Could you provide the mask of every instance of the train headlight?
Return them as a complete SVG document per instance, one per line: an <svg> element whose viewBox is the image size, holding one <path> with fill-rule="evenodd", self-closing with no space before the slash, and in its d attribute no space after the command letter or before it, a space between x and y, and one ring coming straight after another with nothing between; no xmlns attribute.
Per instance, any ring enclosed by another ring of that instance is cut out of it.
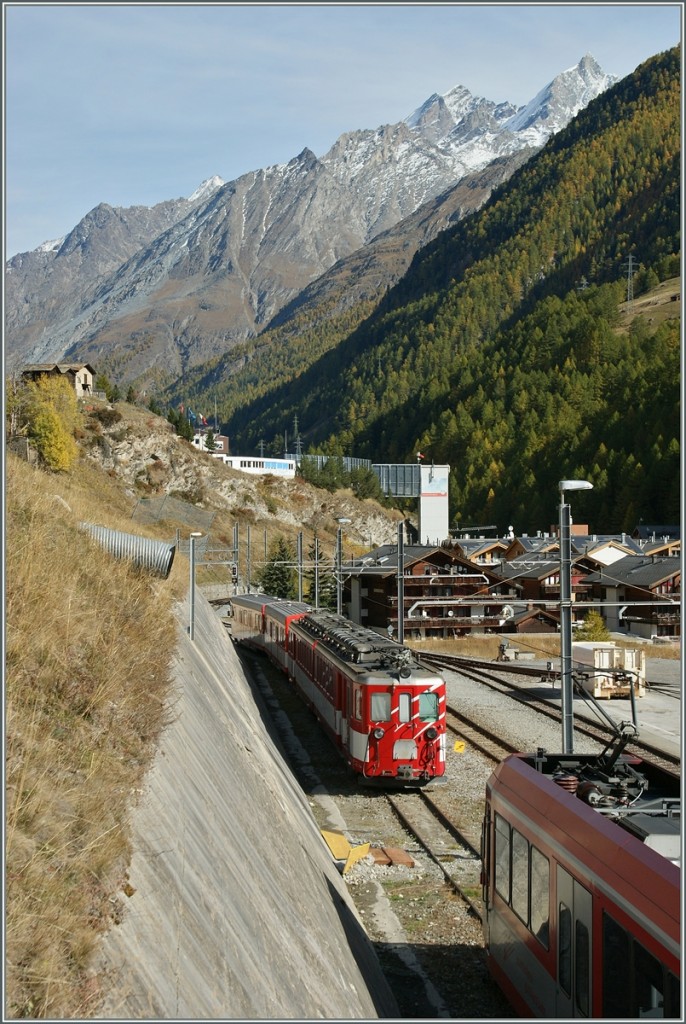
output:
<svg viewBox="0 0 686 1024"><path fill-rule="evenodd" d="M372 735L376 740L380 740L384 735L384 729L380 727L375 727L372 731Z"/></svg>
<svg viewBox="0 0 686 1024"><path fill-rule="evenodd" d="M426 731L425 735L426 735L427 739L431 740L435 740L438 735L438 730L434 727L429 727Z"/></svg>

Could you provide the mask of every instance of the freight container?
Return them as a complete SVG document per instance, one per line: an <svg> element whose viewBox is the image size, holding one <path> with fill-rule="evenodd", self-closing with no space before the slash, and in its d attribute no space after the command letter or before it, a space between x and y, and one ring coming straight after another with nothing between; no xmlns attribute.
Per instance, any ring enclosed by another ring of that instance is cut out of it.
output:
<svg viewBox="0 0 686 1024"><path fill-rule="evenodd" d="M639 649L618 647L614 642L584 642L578 641L572 643L572 668L576 677L580 679L584 689L597 698L628 697L633 682L635 696L640 697L645 695L645 652Z"/></svg>

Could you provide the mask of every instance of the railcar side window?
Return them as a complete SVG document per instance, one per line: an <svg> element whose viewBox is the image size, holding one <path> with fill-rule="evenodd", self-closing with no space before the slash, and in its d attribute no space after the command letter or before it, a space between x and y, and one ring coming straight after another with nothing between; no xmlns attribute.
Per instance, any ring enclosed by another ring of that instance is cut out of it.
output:
<svg viewBox="0 0 686 1024"><path fill-rule="evenodd" d="M438 718L438 696L435 692L425 692L419 694L419 720L425 722L435 722Z"/></svg>
<svg viewBox="0 0 686 1024"><path fill-rule="evenodd" d="M637 1007L637 1017L643 1017L664 1016L664 979L662 966L657 959L645 950L639 943L634 942L634 963L636 983Z"/></svg>
<svg viewBox="0 0 686 1024"><path fill-rule="evenodd" d="M371 719L374 722L387 722L391 720L391 699L389 693L379 692L372 692L370 709Z"/></svg>
<svg viewBox="0 0 686 1024"><path fill-rule="evenodd" d="M510 826L500 814L495 814L495 847L494 858L496 891L511 907L523 923L545 948L549 949L549 892L550 870L548 859L519 832Z"/></svg>
<svg viewBox="0 0 686 1024"><path fill-rule="evenodd" d="M664 1016L682 1019L681 1004L681 988L679 980L671 972L667 971L666 1002Z"/></svg>
<svg viewBox="0 0 686 1024"><path fill-rule="evenodd" d="M571 922L572 916L570 910L562 901L559 905L558 921L559 925L558 968L559 984L567 996L571 996Z"/></svg>
<svg viewBox="0 0 686 1024"><path fill-rule="evenodd" d="M525 837L514 828L512 834L512 908L523 922L528 925L529 881L529 845Z"/></svg>
<svg viewBox="0 0 686 1024"><path fill-rule="evenodd" d="M630 1016L630 988L627 982L627 973L630 969L630 945L628 933L604 912L603 917L603 959L604 963L603 990L603 1018L626 1018Z"/></svg>
<svg viewBox="0 0 686 1024"><path fill-rule="evenodd" d="M537 848L531 846L531 917L530 926L533 933L547 950L549 943L549 860Z"/></svg>
<svg viewBox="0 0 686 1024"><path fill-rule="evenodd" d="M495 887L497 892L506 902L510 902L510 825L496 812L495 819Z"/></svg>
<svg viewBox="0 0 686 1024"><path fill-rule="evenodd" d="M577 920L575 924L575 987L576 1005L580 1015L588 1016L589 1010L590 961L590 946L588 929L582 921Z"/></svg>
<svg viewBox="0 0 686 1024"><path fill-rule="evenodd" d="M608 915L603 913L603 954L605 965L603 988L603 1016L624 1019L635 1019L643 1017L663 1017L680 1018L680 985L674 975L639 943L631 938L630 934Z"/></svg>
<svg viewBox="0 0 686 1024"><path fill-rule="evenodd" d="M363 716L362 711L362 688L356 685L355 690L355 697L354 701L355 705L355 710L354 715L357 720L361 721Z"/></svg>

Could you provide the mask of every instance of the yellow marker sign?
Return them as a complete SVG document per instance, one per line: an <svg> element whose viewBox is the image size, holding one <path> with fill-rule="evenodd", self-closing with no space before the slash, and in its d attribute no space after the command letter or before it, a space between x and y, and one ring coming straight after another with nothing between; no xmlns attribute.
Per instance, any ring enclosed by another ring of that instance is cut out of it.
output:
<svg viewBox="0 0 686 1024"><path fill-rule="evenodd" d="M351 849L343 869L342 873L346 874L351 867L358 861L364 858L369 852L371 843L367 842Z"/></svg>
<svg viewBox="0 0 686 1024"><path fill-rule="evenodd" d="M466 744L464 740L456 740L454 746L454 751L458 753L464 753Z"/></svg>
<svg viewBox="0 0 686 1024"><path fill-rule="evenodd" d="M350 853L351 847L347 839L339 832L334 832L322 830L322 835L328 846L333 856L337 860L346 860Z"/></svg>
<svg viewBox="0 0 686 1024"><path fill-rule="evenodd" d="M362 859L369 853L370 847L370 843L368 842L355 847L352 847L346 838L339 832L333 832L325 830L320 831L329 848L334 858L338 861L345 861L342 871L343 874L347 873L356 862Z"/></svg>

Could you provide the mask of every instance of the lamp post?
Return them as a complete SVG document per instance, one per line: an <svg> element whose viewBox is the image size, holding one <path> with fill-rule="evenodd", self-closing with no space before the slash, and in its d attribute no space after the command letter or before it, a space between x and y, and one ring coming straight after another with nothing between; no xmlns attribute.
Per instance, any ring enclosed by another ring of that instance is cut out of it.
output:
<svg viewBox="0 0 686 1024"><path fill-rule="evenodd" d="M573 701L572 678L572 634L571 623L572 601L571 570L571 518L570 505L565 502L565 492L571 490L585 490L592 489L593 485L585 480L561 480L559 484L560 495L559 518L560 590L561 669L561 700L563 753L573 753Z"/></svg>
<svg viewBox="0 0 686 1024"><path fill-rule="evenodd" d="M194 641L195 609L195 543L197 538L203 535L199 532L192 532L190 535L190 572L189 595L190 616L189 617L189 636L191 641Z"/></svg>

